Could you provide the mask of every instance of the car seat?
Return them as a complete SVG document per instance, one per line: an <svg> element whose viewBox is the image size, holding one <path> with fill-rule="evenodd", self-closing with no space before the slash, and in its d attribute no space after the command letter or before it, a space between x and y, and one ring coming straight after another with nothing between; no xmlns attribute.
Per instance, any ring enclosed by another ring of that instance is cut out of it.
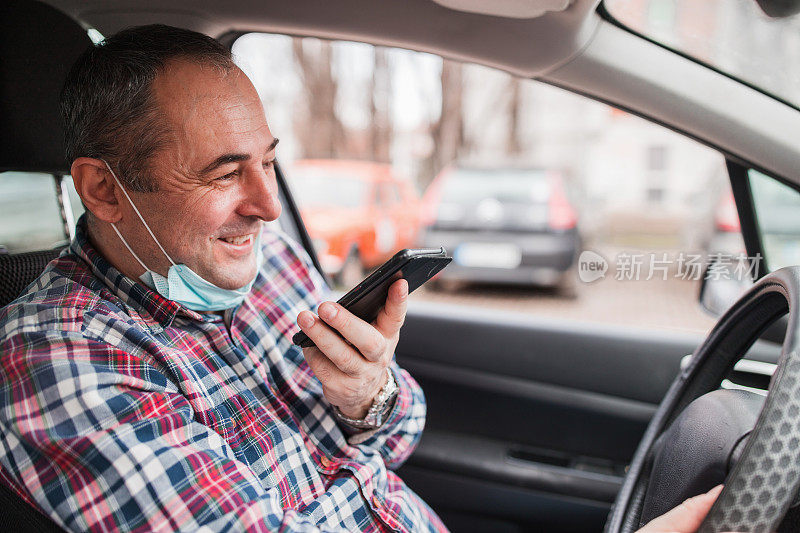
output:
<svg viewBox="0 0 800 533"><path fill-rule="evenodd" d="M75 60L91 43L86 31L76 22L61 12L43 3L31 1L0 2L0 116L4 117L0 123L0 172L11 171L50 173L57 176L69 173L63 153L63 129L58 108L60 90L68 70ZM46 264L58 254L58 249L20 254L0 254L0 306L6 305L40 274ZM61 531L57 524L29 504L11 488L6 476L0 474L0 515L3 529L17 533Z"/></svg>
<svg viewBox="0 0 800 533"><path fill-rule="evenodd" d="M59 255L60 250L56 249L13 254L0 253L0 307L5 306L19 296L27 286L39 276L49 262Z"/></svg>

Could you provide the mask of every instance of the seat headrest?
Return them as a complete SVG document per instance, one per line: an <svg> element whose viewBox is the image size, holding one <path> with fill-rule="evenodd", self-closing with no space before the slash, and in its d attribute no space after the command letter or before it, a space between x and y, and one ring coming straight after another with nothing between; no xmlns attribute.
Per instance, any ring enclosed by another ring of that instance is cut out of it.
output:
<svg viewBox="0 0 800 533"><path fill-rule="evenodd" d="M70 171L64 156L63 127L58 107L60 91L69 69L80 54L92 43L84 29L75 21L53 7L34 1L0 2L0 140L0 171L11 170L56 173Z"/></svg>

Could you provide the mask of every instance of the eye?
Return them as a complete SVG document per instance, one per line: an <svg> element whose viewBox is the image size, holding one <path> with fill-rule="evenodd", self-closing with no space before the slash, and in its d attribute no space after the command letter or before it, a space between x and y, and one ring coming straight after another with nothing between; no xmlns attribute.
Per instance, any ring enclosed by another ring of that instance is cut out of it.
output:
<svg viewBox="0 0 800 533"><path fill-rule="evenodd" d="M214 181L228 181L234 178L238 173L238 171L234 171L214 179L216 180Z"/></svg>
<svg viewBox="0 0 800 533"><path fill-rule="evenodd" d="M263 164L264 168L267 169L274 167L275 161L275 159L270 159L272 160L265 161Z"/></svg>

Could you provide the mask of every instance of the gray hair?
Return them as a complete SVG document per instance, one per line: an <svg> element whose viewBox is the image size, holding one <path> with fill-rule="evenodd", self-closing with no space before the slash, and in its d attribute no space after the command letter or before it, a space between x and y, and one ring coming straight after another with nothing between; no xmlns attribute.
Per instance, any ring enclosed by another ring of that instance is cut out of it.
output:
<svg viewBox="0 0 800 533"><path fill-rule="evenodd" d="M62 90L60 106L65 125L65 150L68 164L80 157L91 157L106 160L129 189L136 191L155 191L159 187L150 174L149 162L152 156L167 145L170 132L157 105L152 90L153 82L158 74L170 60L184 58L202 64L212 65L226 72L234 68L231 52L214 39L197 32L163 25L148 25L126 29L87 49L78 59L69 72Z"/></svg>

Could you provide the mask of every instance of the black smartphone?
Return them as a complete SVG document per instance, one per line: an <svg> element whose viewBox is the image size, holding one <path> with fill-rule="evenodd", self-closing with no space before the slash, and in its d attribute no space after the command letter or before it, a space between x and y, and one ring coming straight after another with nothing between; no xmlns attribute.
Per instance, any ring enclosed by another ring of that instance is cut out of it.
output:
<svg viewBox="0 0 800 533"><path fill-rule="evenodd" d="M390 285L399 279L403 278L407 280L410 293L422 285L449 264L453 258L447 256L444 248L437 249L407 249L401 250L338 300L339 304L363 320L370 323L375 320L385 303ZM302 347L308 347L315 346L314 342L302 331L293 336L293 343Z"/></svg>

